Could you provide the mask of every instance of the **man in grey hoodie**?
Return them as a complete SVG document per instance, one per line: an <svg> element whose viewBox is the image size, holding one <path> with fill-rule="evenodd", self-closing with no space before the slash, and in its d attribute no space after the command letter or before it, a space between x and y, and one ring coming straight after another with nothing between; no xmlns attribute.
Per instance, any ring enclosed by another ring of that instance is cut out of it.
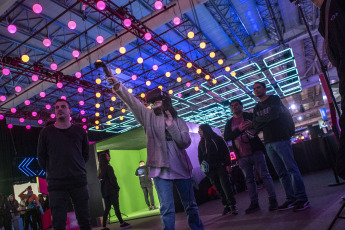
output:
<svg viewBox="0 0 345 230"><path fill-rule="evenodd" d="M124 101L133 113L137 121L144 127L147 138L147 161L146 165L150 168L149 177L154 179L154 181L160 203L160 210L163 228L165 230L175 229L175 211L173 193L173 186L175 186L179 194L187 216L189 227L194 230L200 230L204 228L200 218L198 208L195 200L192 182L192 166L185 149L191 144L191 140L188 127L183 119L177 116L177 112L172 106L171 99L167 93L158 89L151 91L146 97L146 101L151 104L152 110L148 108L130 93L120 81L109 71L107 78L108 83L113 84L112 91Z"/></svg>

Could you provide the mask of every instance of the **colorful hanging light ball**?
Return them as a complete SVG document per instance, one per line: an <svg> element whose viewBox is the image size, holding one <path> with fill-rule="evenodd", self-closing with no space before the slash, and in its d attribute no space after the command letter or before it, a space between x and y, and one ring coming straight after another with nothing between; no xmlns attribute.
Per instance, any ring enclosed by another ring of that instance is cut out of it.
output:
<svg viewBox="0 0 345 230"><path fill-rule="evenodd" d="M28 59L30 59L28 55L25 54L21 56L21 60L26 63L30 60Z"/></svg>
<svg viewBox="0 0 345 230"><path fill-rule="evenodd" d="M193 31L189 31L191 32L187 32L189 33L187 35L189 39L195 38L194 37L195 35Z"/></svg>
<svg viewBox="0 0 345 230"><path fill-rule="evenodd" d="M32 78L33 83L34 82L38 81L39 77L36 75L32 75L31 80Z"/></svg>
<svg viewBox="0 0 345 230"><path fill-rule="evenodd" d="M115 70L116 74L119 74L123 71L119 68L116 68Z"/></svg>
<svg viewBox="0 0 345 230"><path fill-rule="evenodd" d="M76 29L77 24L76 26L76 22L72 21L69 21L68 24L69 29L73 30Z"/></svg>
<svg viewBox="0 0 345 230"><path fill-rule="evenodd" d="M224 68L226 69L225 70L226 72L230 72L231 68L228 66Z"/></svg>
<svg viewBox="0 0 345 230"><path fill-rule="evenodd" d="M141 98L145 98L145 93L141 93L140 97L141 95Z"/></svg>
<svg viewBox="0 0 345 230"><path fill-rule="evenodd" d="M188 67L186 68L191 68L192 67L192 63L188 62L186 66Z"/></svg>
<svg viewBox="0 0 345 230"><path fill-rule="evenodd" d="M179 76L176 80L177 82L181 82L182 80L181 76L180 78Z"/></svg>
<svg viewBox="0 0 345 230"><path fill-rule="evenodd" d="M171 75L171 73L170 72L166 72L165 75L165 76L169 78Z"/></svg>
<svg viewBox="0 0 345 230"><path fill-rule="evenodd" d="M10 70L8 68L4 68L3 67L2 72L5 76L8 76L10 74Z"/></svg>
<svg viewBox="0 0 345 230"><path fill-rule="evenodd" d="M126 18L127 19L124 19L123 23L125 27L130 27L132 23L130 19Z"/></svg>
<svg viewBox="0 0 345 230"><path fill-rule="evenodd" d="M149 34L148 32L144 34L144 38L148 41L151 40L152 36L150 32Z"/></svg>
<svg viewBox="0 0 345 230"><path fill-rule="evenodd" d="M151 81L146 81L146 85L149 86L151 85Z"/></svg>
<svg viewBox="0 0 345 230"><path fill-rule="evenodd" d="M78 50L74 50L73 52L72 50L72 55L74 58L78 58L80 56L80 52Z"/></svg>
<svg viewBox="0 0 345 230"><path fill-rule="evenodd" d="M168 50L168 46L165 44L164 43L161 47L161 50L165 52Z"/></svg>
<svg viewBox="0 0 345 230"><path fill-rule="evenodd" d="M38 124L43 124L43 120L39 119L41 120L38 120Z"/></svg>
<svg viewBox="0 0 345 230"><path fill-rule="evenodd" d="M37 112L33 111L32 114L33 117L36 117L37 116Z"/></svg>
<svg viewBox="0 0 345 230"><path fill-rule="evenodd" d="M205 79L208 80L210 79L210 75L205 75Z"/></svg>
<svg viewBox="0 0 345 230"><path fill-rule="evenodd" d="M212 52L208 55L212 58L214 58L216 54L214 53L216 52Z"/></svg>
<svg viewBox="0 0 345 230"><path fill-rule="evenodd" d="M79 78L83 77L82 76L81 72L76 72L75 75L75 77L79 79Z"/></svg>
<svg viewBox="0 0 345 230"><path fill-rule="evenodd" d="M0 114L0 120L3 120L4 119L4 115Z"/></svg>
<svg viewBox="0 0 345 230"><path fill-rule="evenodd" d="M46 95L46 93L42 91L41 93L40 91L40 97L44 98Z"/></svg>
<svg viewBox="0 0 345 230"><path fill-rule="evenodd" d="M158 69L158 65L153 65L152 69L155 71L159 70Z"/></svg>
<svg viewBox="0 0 345 230"><path fill-rule="evenodd" d="M122 54L126 53L126 48L124 47L120 47L119 52Z"/></svg>
<svg viewBox="0 0 345 230"><path fill-rule="evenodd" d="M141 64L143 63L143 58L141 57L140 56L137 60L138 63Z"/></svg>
<svg viewBox="0 0 345 230"><path fill-rule="evenodd" d="M83 91L83 88L82 87L78 87L77 91L80 93L84 92Z"/></svg>
<svg viewBox="0 0 345 230"><path fill-rule="evenodd" d="M231 76L234 77L236 76L236 72L231 72Z"/></svg>
<svg viewBox="0 0 345 230"><path fill-rule="evenodd" d="M13 34L17 32L17 29L15 25L11 24L9 25L8 25L7 29L9 33Z"/></svg>
<svg viewBox="0 0 345 230"><path fill-rule="evenodd" d="M13 128L13 125L12 124L8 124L8 128L11 129Z"/></svg>
<svg viewBox="0 0 345 230"><path fill-rule="evenodd" d="M61 96L60 98L64 100L68 99L65 97L67 96Z"/></svg>
<svg viewBox="0 0 345 230"><path fill-rule="evenodd" d="M169 94L173 94L173 90L171 88L168 92Z"/></svg>
<svg viewBox="0 0 345 230"><path fill-rule="evenodd" d="M213 84L216 84L217 82L216 78L215 80L214 78L212 81Z"/></svg>
<svg viewBox="0 0 345 230"><path fill-rule="evenodd" d="M181 55L180 54L176 54L175 57L176 60L180 60L181 59Z"/></svg>
<svg viewBox="0 0 345 230"><path fill-rule="evenodd" d="M38 4L34 4L32 8L33 10L36 14L40 14L42 11L42 6L41 5L37 3Z"/></svg>
<svg viewBox="0 0 345 230"><path fill-rule="evenodd" d="M56 85L58 86L56 87L60 89L63 88L63 83L61 82L58 82Z"/></svg>
<svg viewBox="0 0 345 230"><path fill-rule="evenodd" d="M15 90L17 93L21 92L22 88L19 86L17 86L16 85Z"/></svg>
<svg viewBox="0 0 345 230"><path fill-rule="evenodd" d="M31 126L30 125L26 125L26 129L29 130L31 129Z"/></svg>
<svg viewBox="0 0 345 230"><path fill-rule="evenodd" d="M51 106L52 105L48 104L44 107L48 110L52 109L51 108Z"/></svg>
<svg viewBox="0 0 345 230"><path fill-rule="evenodd" d="M188 82L186 83L186 87L190 88L189 87L192 85L190 84L192 83Z"/></svg>
<svg viewBox="0 0 345 230"><path fill-rule="evenodd" d="M46 47L50 47L51 45L51 40L47 38L43 40L43 45Z"/></svg>
<svg viewBox="0 0 345 230"><path fill-rule="evenodd" d="M87 125L83 125L83 129L87 129Z"/></svg>
<svg viewBox="0 0 345 230"><path fill-rule="evenodd" d="M99 78L98 78L95 80L96 84L101 84L102 80Z"/></svg>
<svg viewBox="0 0 345 230"><path fill-rule="evenodd" d="M86 118L82 118L82 122L84 122L84 123L88 120Z"/></svg>
<svg viewBox="0 0 345 230"><path fill-rule="evenodd" d="M179 17L175 17L173 20L173 22L175 25L179 25L181 23L181 19Z"/></svg>
<svg viewBox="0 0 345 230"><path fill-rule="evenodd" d="M0 101L4 102L4 100L5 102L7 98L5 97L7 96L2 95L0 97Z"/></svg>
<svg viewBox="0 0 345 230"><path fill-rule="evenodd" d="M219 65L222 65L224 63L223 59L219 59L218 62Z"/></svg>
<svg viewBox="0 0 345 230"><path fill-rule="evenodd" d="M80 113L81 115L85 115L85 110L81 110Z"/></svg>
<svg viewBox="0 0 345 230"><path fill-rule="evenodd" d="M51 69L53 70L57 70L58 67L56 63L52 63L50 66Z"/></svg>
<svg viewBox="0 0 345 230"><path fill-rule="evenodd" d="M97 44L98 42L100 44L104 42L104 40L103 36L100 35L96 37Z"/></svg>
<svg viewBox="0 0 345 230"><path fill-rule="evenodd" d="M206 43L205 42L201 42L200 44L200 48L203 49L206 47Z"/></svg>
<svg viewBox="0 0 345 230"><path fill-rule="evenodd" d="M111 99L112 101L116 101L116 97L114 96L112 96Z"/></svg>
<svg viewBox="0 0 345 230"><path fill-rule="evenodd" d="M80 102L79 100L79 105L82 106L84 105L84 101L82 99Z"/></svg>
<svg viewBox="0 0 345 230"><path fill-rule="evenodd" d="M199 87L197 85L194 89L195 91L199 91Z"/></svg>
<svg viewBox="0 0 345 230"><path fill-rule="evenodd" d="M96 5L99 10L103 11L106 7L106 5L104 1L98 1Z"/></svg>
<svg viewBox="0 0 345 230"><path fill-rule="evenodd" d="M55 114L51 114L50 116L53 120L56 116Z"/></svg>
<svg viewBox="0 0 345 230"><path fill-rule="evenodd" d="M17 109L16 111L16 108L11 108L11 112L14 113L16 113Z"/></svg>
<svg viewBox="0 0 345 230"><path fill-rule="evenodd" d="M136 81L134 80L137 80L137 76L136 75L132 75L131 79L132 77L132 80Z"/></svg>
<svg viewBox="0 0 345 230"><path fill-rule="evenodd" d="M163 90L163 86L161 85L160 85L157 87L161 90Z"/></svg>
<svg viewBox="0 0 345 230"><path fill-rule="evenodd" d="M160 1L156 1L154 4L155 9L157 10L161 10L163 7L163 3Z"/></svg>
<svg viewBox="0 0 345 230"><path fill-rule="evenodd" d="M28 106L28 104L29 106L31 102L30 101L30 100L26 100L25 99L24 104Z"/></svg>
<svg viewBox="0 0 345 230"><path fill-rule="evenodd" d="M178 93L178 97L181 98L182 97L182 93Z"/></svg>
<svg viewBox="0 0 345 230"><path fill-rule="evenodd" d="M19 118L19 122L23 123L25 120L24 118Z"/></svg>

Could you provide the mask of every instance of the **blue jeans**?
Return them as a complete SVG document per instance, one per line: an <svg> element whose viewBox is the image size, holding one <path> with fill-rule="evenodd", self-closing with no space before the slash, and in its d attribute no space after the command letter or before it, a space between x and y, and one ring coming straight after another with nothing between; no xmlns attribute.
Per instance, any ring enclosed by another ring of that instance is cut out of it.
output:
<svg viewBox="0 0 345 230"><path fill-rule="evenodd" d="M239 160L239 166L242 170L245 175L246 179L246 183L251 201L254 202L258 202L258 197L257 186L255 178L255 171L257 171L262 179L269 198L276 198L276 195L272 178L268 170L265 158L265 155L262 153L253 153L252 155L245 157L241 157Z"/></svg>
<svg viewBox="0 0 345 230"><path fill-rule="evenodd" d="M177 179L171 180L155 177L154 181L158 196L160 204L160 211L162 220L163 230L175 230L175 210L173 192L173 186L176 187L187 215L188 223L190 228L194 230L203 230L204 228L200 218L197 205L195 200L193 187L191 179Z"/></svg>
<svg viewBox="0 0 345 230"><path fill-rule="evenodd" d="M296 162L294 158L291 143L289 139L285 141L281 141L269 143L265 145L268 155L279 177L280 181L284 188L286 195L286 201L291 202L298 200L304 201L304 202L309 200L306 194L303 180Z"/></svg>

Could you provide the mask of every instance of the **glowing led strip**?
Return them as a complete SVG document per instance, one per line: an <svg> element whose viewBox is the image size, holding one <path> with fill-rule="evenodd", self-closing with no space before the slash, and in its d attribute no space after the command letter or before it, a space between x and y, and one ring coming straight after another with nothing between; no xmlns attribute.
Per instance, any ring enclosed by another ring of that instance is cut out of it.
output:
<svg viewBox="0 0 345 230"><path fill-rule="evenodd" d="M284 50L267 57L263 59L263 61L267 68L270 68L279 65L281 65L289 61L294 58L293 52L291 48L289 48ZM280 59L283 58L282 60L275 62L273 61L279 59ZM274 62L271 64L267 62L269 62ZM286 55L286 57L282 57L285 55Z"/></svg>
<svg viewBox="0 0 345 230"><path fill-rule="evenodd" d="M258 73L262 70L261 69L258 65L257 63L252 63L248 65L240 68L233 71L231 71L236 73L236 74L235 78L239 80L248 76L251 75ZM244 75L241 75L242 72L246 72ZM251 68L254 68L254 70L249 69ZM248 72L246 71L250 71Z"/></svg>
<svg viewBox="0 0 345 230"><path fill-rule="evenodd" d="M286 73L295 69L296 69L296 63L295 59L294 59L289 62L294 65L290 66L286 65L276 66L269 69L269 71L272 75L273 76L280 75Z"/></svg>
<svg viewBox="0 0 345 230"><path fill-rule="evenodd" d="M205 82L201 84L202 87L212 91L216 89L222 88L227 86L231 84L231 79L224 75L221 75L215 78L216 79L218 83L215 85L210 86L208 82Z"/></svg>

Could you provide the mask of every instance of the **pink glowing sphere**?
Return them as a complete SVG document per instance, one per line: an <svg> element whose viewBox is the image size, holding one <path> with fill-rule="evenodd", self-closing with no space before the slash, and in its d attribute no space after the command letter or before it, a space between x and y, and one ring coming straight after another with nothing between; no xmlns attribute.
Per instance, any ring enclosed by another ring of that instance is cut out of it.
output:
<svg viewBox="0 0 345 230"><path fill-rule="evenodd" d="M48 110L52 109L51 108L51 106L52 105L48 104L44 107Z"/></svg>
<svg viewBox="0 0 345 230"><path fill-rule="evenodd" d="M13 125L12 124L8 124L8 128L11 129L13 128Z"/></svg>
<svg viewBox="0 0 345 230"><path fill-rule="evenodd" d="M47 38L43 40L43 45L47 47L50 47L51 45L51 40Z"/></svg>
<svg viewBox="0 0 345 230"><path fill-rule="evenodd" d="M77 24L76 26L76 22L72 21L69 21L68 24L69 29L73 30L76 29Z"/></svg>
<svg viewBox="0 0 345 230"><path fill-rule="evenodd" d="M30 130L31 128L31 126L30 125L26 125L26 129Z"/></svg>
<svg viewBox="0 0 345 230"><path fill-rule="evenodd" d="M79 79L79 78L83 77L82 76L81 72L76 72L75 75L75 77Z"/></svg>
<svg viewBox="0 0 345 230"><path fill-rule="evenodd" d="M96 41L100 44L104 42L104 40L103 36L97 36Z"/></svg>
<svg viewBox="0 0 345 230"><path fill-rule="evenodd" d="M14 113L16 113L17 109L16 111L16 108L11 108L11 112Z"/></svg>
<svg viewBox="0 0 345 230"><path fill-rule="evenodd" d="M82 118L82 122L84 122L84 123L88 120L86 118Z"/></svg>
<svg viewBox="0 0 345 230"><path fill-rule="evenodd" d="M38 120L38 124L43 124L43 120L39 119L41 120Z"/></svg>
<svg viewBox="0 0 345 230"><path fill-rule="evenodd" d="M181 98L182 97L182 93L178 93L178 97Z"/></svg>
<svg viewBox="0 0 345 230"><path fill-rule="evenodd" d="M80 52L78 50L74 50L72 53L73 57L78 58L80 56Z"/></svg>
<svg viewBox="0 0 345 230"><path fill-rule="evenodd" d="M25 99L24 104L28 106L28 104L29 106L31 102L30 101L30 100L26 100Z"/></svg>
<svg viewBox="0 0 345 230"><path fill-rule="evenodd" d="M173 20L173 22L175 25L179 25L181 23L181 19L179 17L175 17Z"/></svg>
<svg viewBox="0 0 345 230"><path fill-rule="evenodd" d="M10 70L7 68L3 68L2 71L3 74L7 76L8 75L10 74Z"/></svg>
<svg viewBox="0 0 345 230"><path fill-rule="evenodd" d="M137 80L137 76L136 75L132 75L132 80Z"/></svg>
<svg viewBox="0 0 345 230"><path fill-rule="evenodd" d="M0 120L3 120L4 119L4 115L0 114Z"/></svg>
<svg viewBox="0 0 345 230"><path fill-rule="evenodd" d="M4 102L4 100L5 102L7 98L5 97L7 96L2 95L1 97L0 95L0 101Z"/></svg>
<svg viewBox="0 0 345 230"><path fill-rule="evenodd" d="M163 5L164 4L160 1L156 1L154 4L155 9L158 10L162 9Z"/></svg>
<svg viewBox="0 0 345 230"><path fill-rule="evenodd" d="M58 82L56 85L58 86L56 87L60 89L63 88L63 83L61 82Z"/></svg>
<svg viewBox="0 0 345 230"><path fill-rule="evenodd" d="M132 22L131 21L131 20L127 18L126 20L125 18L123 22L125 27L130 27Z"/></svg>
<svg viewBox="0 0 345 230"><path fill-rule="evenodd" d="M81 87L80 87L77 89L79 93L82 93L83 92L83 88Z"/></svg>
<svg viewBox="0 0 345 230"><path fill-rule="evenodd" d="M80 113L81 115L85 115L85 110L81 110Z"/></svg>
<svg viewBox="0 0 345 230"><path fill-rule="evenodd" d="M50 67L52 70L56 70L58 67L56 63L52 63L50 66Z"/></svg>
<svg viewBox="0 0 345 230"><path fill-rule="evenodd" d="M87 125L83 125L83 128L86 129L87 129Z"/></svg>
<svg viewBox="0 0 345 230"><path fill-rule="evenodd" d="M188 81L186 84L186 87L190 87L191 85L190 81L189 83Z"/></svg>
<svg viewBox="0 0 345 230"><path fill-rule="evenodd" d="M46 93L42 91L41 93L40 91L40 97L44 98L46 95Z"/></svg>
<svg viewBox="0 0 345 230"><path fill-rule="evenodd" d="M33 117L36 117L37 116L37 112L33 111L32 114Z"/></svg>
<svg viewBox="0 0 345 230"><path fill-rule="evenodd" d="M167 44L166 46L165 44L161 46L162 51L164 51L164 52L168 50Z"/></svg>
<svg viewBox="0 0 345 230"><path fill-rule="evenodd" d="M159 70L158 69L158 66L157 65L153 65L152 69L155 71Z"/></svg>
<svg viewBox="0 0 345 230"><path fill-rule="evenodd" d="M151 40L152 36L151 33L145 33L144 37L147 41Z"/></svg>
<svg viewBox="0 0 345 230"><path fill-rule="evenodd" d="M102 11L103 10L107 7L106 6L105 2L101 1L98 1L97 4L96 3L98 9Z"/></svg>
<svg viewBox="0 0 345 230"><path fill-rule="evenodd" d="M15 90L17 93L21 92L22 88L19 86L17 86L16 85Z"/></svg>
<svg viewBox="0 0 345 230"><path fill-rule="evenodd" d="M69 120L72 121L72 117L71 116Z"/></svg>
<svg viewBox="0 0 345 230"><path fill-rule="evenodd" d="M61 96L60 98L64 100L68 99L65 97L67 96Z"/></svg>
<svg viewBox="0 0 345 230"><path fill-rule="evenodd" d="M56 116L55 114L51 114L50 116L53 120Z"/></svg>
<svg viewBox="0 0 345 230"><path fill-rule="evenodd" d="M16 33L17 29L15 25L11 24L7 27L8 32L12 34Z"/></svg>
<svg viewBox="0 0 345 230"><path fill-rule="evenodd" d="M80 100L82 101L79 101L79 105L82 106L85 104L84 101Z"/></svg>
<svg viewBox="0 0 345 230"><path fill-rule="evenodd" d="M26 120L24 118L20 118L19 121L20 122L22 123Z"/></svg>
<svg viewBox="0 0 345 230"><path fill-rule="evenodd" d="M30 78L32 78L32 81L36 82L36 80L37 82L39 77L36 75L34 75Z"/></svg>
<svg viewBox="0 0 345 230"><path fill-rule="evenodd" d="M36 14L40 14L42 11L42 6L39 4L34 4L32 8L33 10Z"/></svg>

